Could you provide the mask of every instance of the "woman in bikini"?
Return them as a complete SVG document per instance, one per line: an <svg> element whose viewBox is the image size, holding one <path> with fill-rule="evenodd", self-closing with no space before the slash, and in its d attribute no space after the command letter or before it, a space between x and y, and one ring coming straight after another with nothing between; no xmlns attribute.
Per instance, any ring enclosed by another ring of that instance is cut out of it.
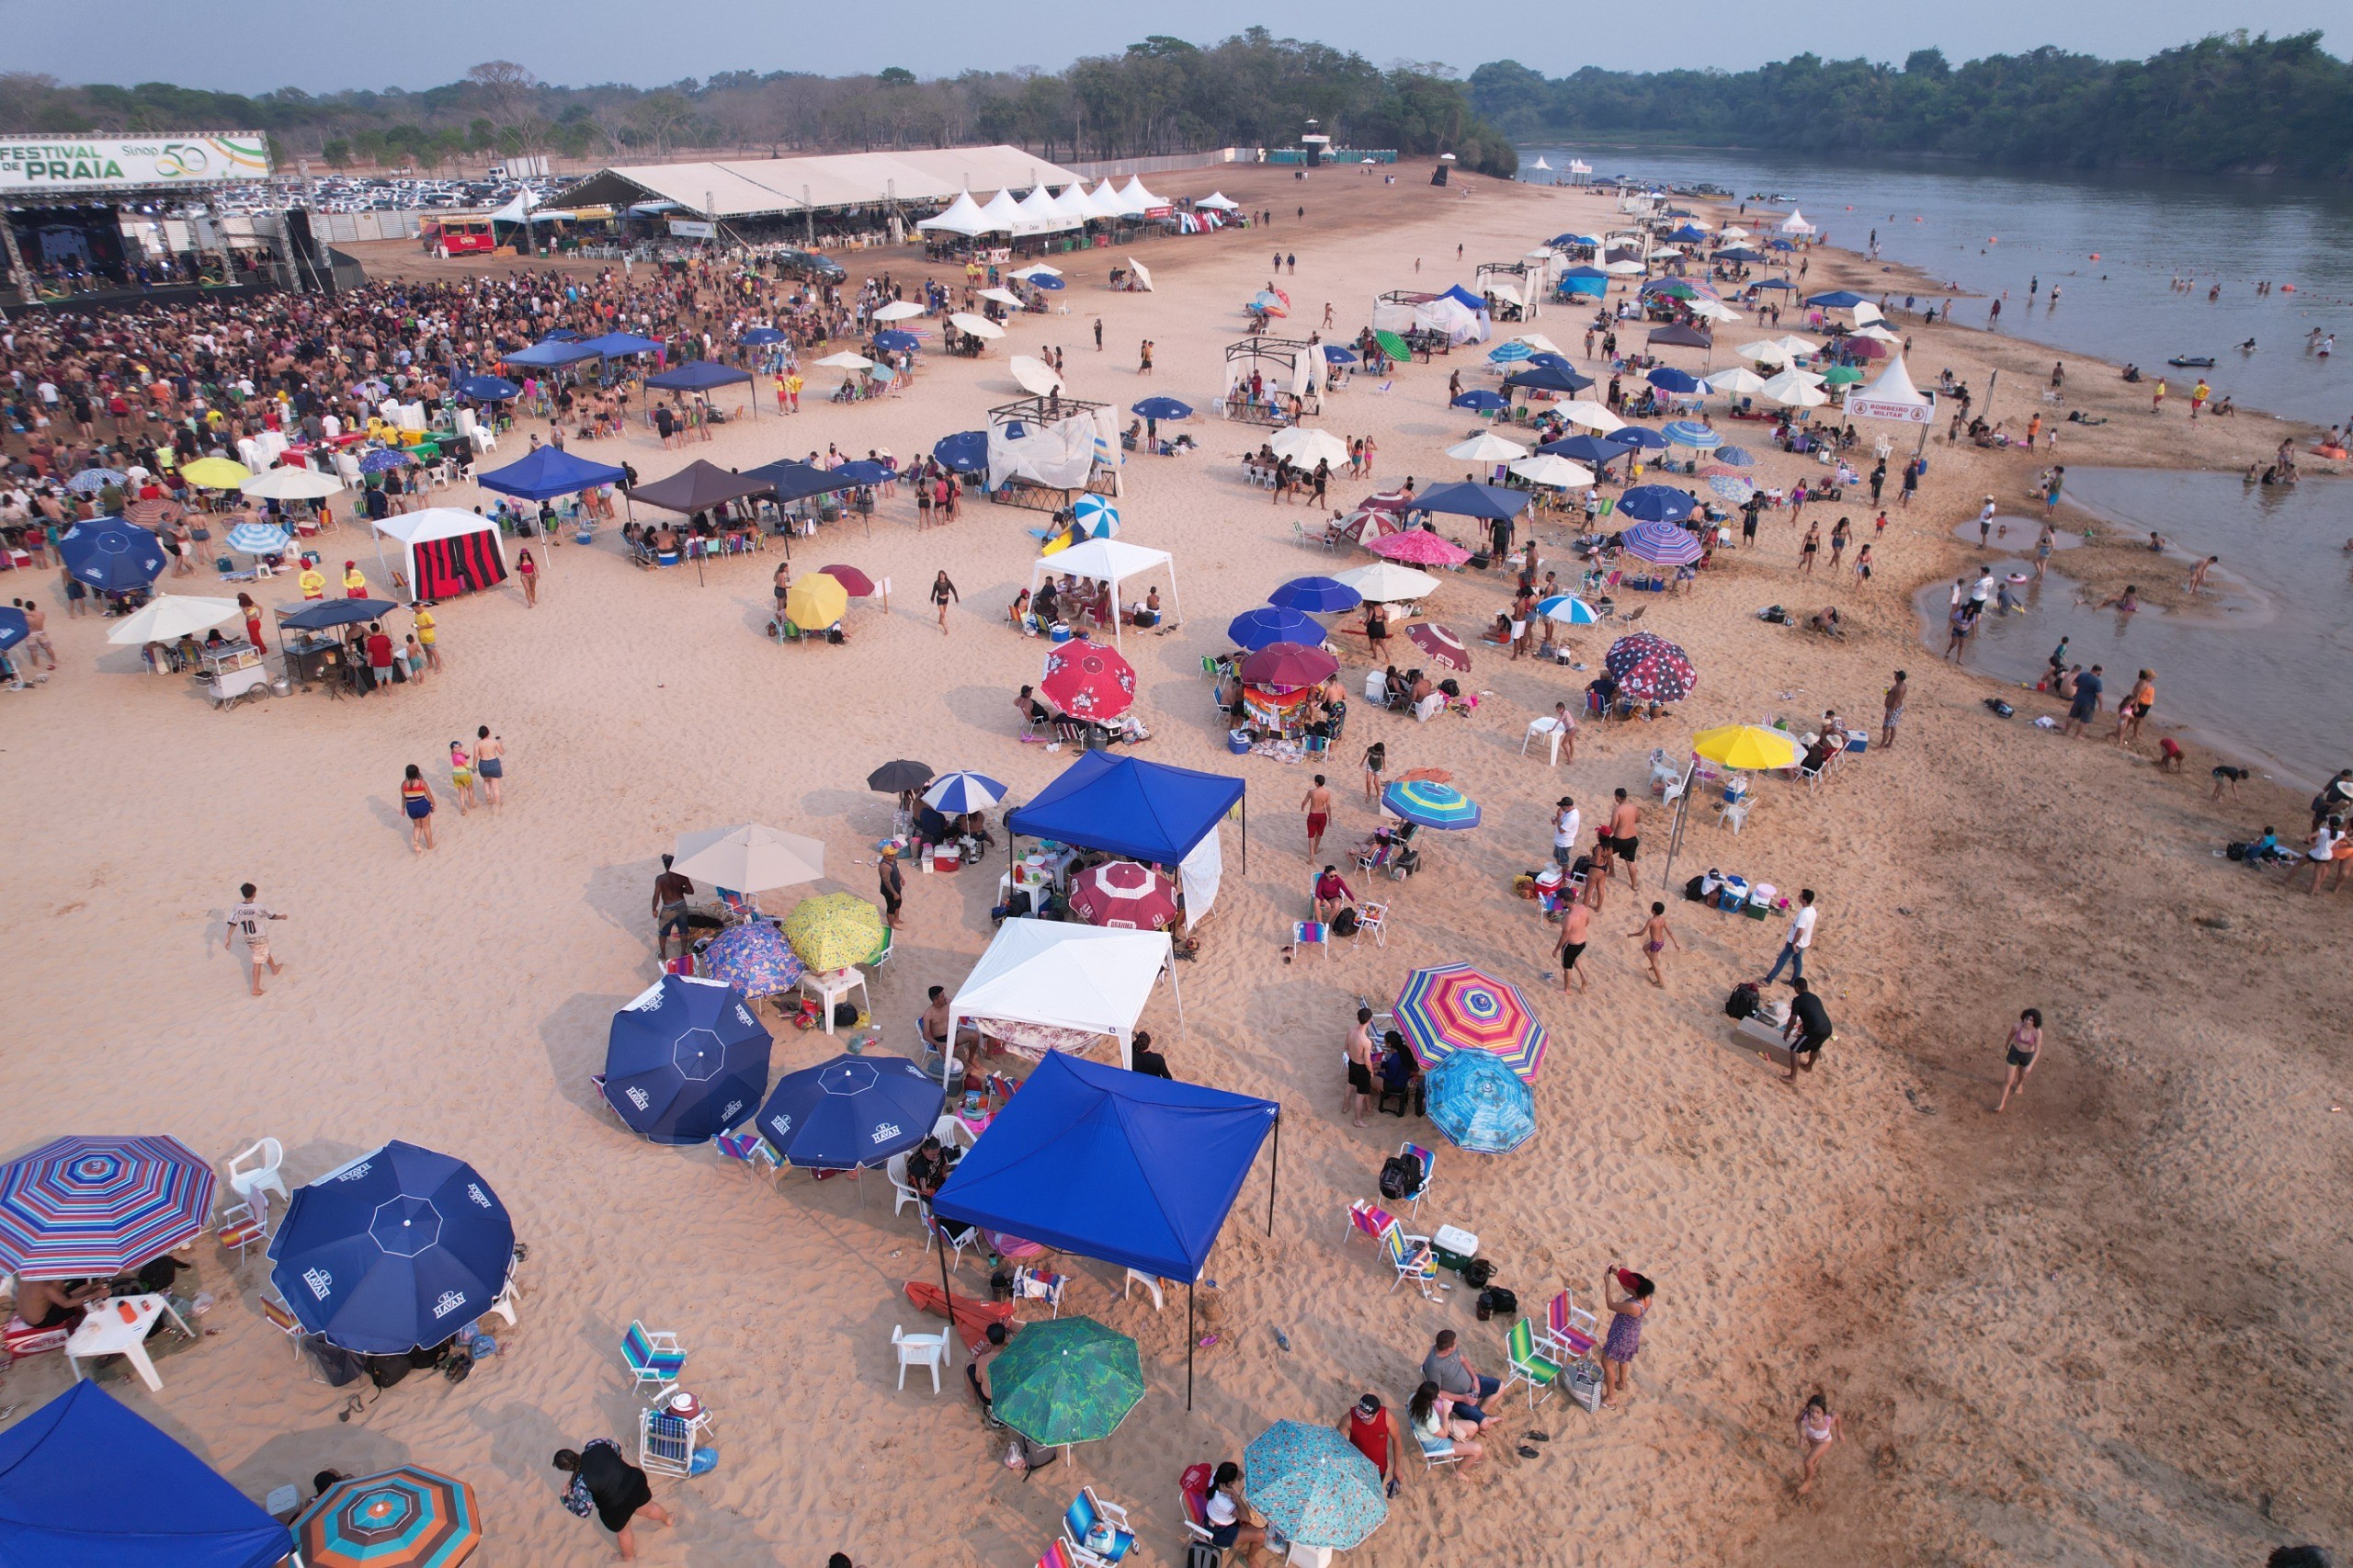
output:
<svg viewBox="0 0 2353 1568"><path fill-rule="evenodd" d="M1665 904L1654 901L1648 920L1627 937L1644 938L1644 951L1654 983L1664 989L1664 981L1659 960L1661 952L1671 943L1680 949L1679 940L1676 938L1665 917Z"/></svg>
<svg viewBox="0 0 2353 1568"><path fill-rule="evenodd" d="M1376 803L1381 787L1381 777L1386 762L1385 743L1376 742L1368 748L1363 757L1363 767L1365 799L1368 804Z"/></svg>
<svg viewBox="0 0 2353 1568"><path fill-rule="evenodd" d="M474 802L474 778L472 762L460 741L453 740L449 744L449 763L451 770L451 783L462 813L467 815Z"/></svg>
<svg viewBox="0 0 2353 1568"><path fill-rule="evenodd" d="M1810 1398L1798 1419L1798 1432L1804 1453L1803 1473L1796 1494L1805 1496L1813 1485L1818 1467L1827 1451L1842 1436L1841 1418L1829 1409L1825 1396L1817 1392Z"/></svg>
<svg viewBox="0 0 2353 1568"><path fill-rule="evenodd" d="M2038 1009L2029 1007L2023 1011L2006 1045L2006 1081L1996 1113L2004 1109L2014 1094L2022 1095L2025 1083L2038 1058L2041 1041L2042 1018Z"/></svg>
<svg viewBox="0 0 2353 1568"><path fill-rule="evenodd" d="M430 818L435 809L429 788L416 764L406 765L400 789L400 795L404 813L411 823L413 852L422 853L433 847L433 833Z"/></svg>
<svg viewBox="0 0 2353 1568"><path fill-rule="evenodd" d="M483 782L488 803L494 810L503 803L502 787L504 749L503 740L492 734L486 725L478 727L475 752L476 769Z"/></svg>

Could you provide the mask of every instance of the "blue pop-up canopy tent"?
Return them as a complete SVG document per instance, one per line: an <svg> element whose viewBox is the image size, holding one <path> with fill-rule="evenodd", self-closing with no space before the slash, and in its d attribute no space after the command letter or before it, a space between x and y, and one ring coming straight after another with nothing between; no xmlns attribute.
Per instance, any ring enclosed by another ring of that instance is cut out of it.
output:
<svg viewBox="0 0 2353 1568"><path fill-rule="evenodd" d="M1472 483L1438 484L1413 498L1410 509L1492 520L1514 517L1528 506L1530 497L1528 492Z"/></svg>
<svg viewBox="0 0 2353 1568"><path fill-rule="evenodd" d="M676 391L708 391L722 385L755 382L752 372L710 360L694 360L658 372L646 378L648 387ZM755 397L753 406L756 416L757 401Z"/></svg>
<svg viewBox="0 0 2353 1568"><path fill-rule="evenodd" d="M1196 771L1101 752L1086 753L1028 804L1007 814L1008 833L1059 841L1151 863L1178 866L1237 805L1242 808L1243 867L1246 871L1246 798L1244 781L1227 776ZM1204 910L1188 910L1196 919Z"/></svg>
<svg viewBox="0 0 2353 1568"><path fill-rule="evenodd" d="M1439 298L1451 300L1474 312L1484 313L1490 309L1487 300L1469 290L1460 284L1449 288Z"/></svg>
<svg viewBox="0 0 2353 1568"><path fill-rule="evenodd" d="M270 1568L294 1551L293 1534L179 1443L90 1381L82 1381L0 1435L0 1563L63 1568Z"/></svg>
<svg viewBox="0 0 2353 1568"><path fill-rule="evenodd" d="M476 475L476 483L483 489L533 500L574 494L597 485L620 483L627 476L622 469L591 461L553 447L541 447L511 465Z"/></svg>
<svg viewBox="0 0 2353 1568"><path fill-rule="evenodd" d="M1573 394L1591 387L1594 381L1572 369L1565 369L1557 366L1531 364L1529 368L1516 371L1506 377L1503 384L1509 389L1529 389Z"/></svg>
<svg viewBox="0 0 2353 1568"><path fill-rule="evenodd" d="M603 358L620 358L661 350L665 346L660 341L624 332L617 332L585 340L575 346L580 349Z"/></svg>
<svg viewBox="0 0 2353 1568"><path fill-rule="evenodd" d="M858 487L858 479L797 460L786 460L746 471L745 477L767 482L779 505Z"/></svg>
<svg viewBox="0 0 2353 1568"><path fill-rule="evenodd" d="M1595 435L1581 433L1539 446L1540 455L1556 455L1592 466L1602 465L1628 455L1631 449L1624 445L1609 442Z"/></svg>
<svg viewBox="0 0 2353 1568"><path fill-rule="evenodd" d="M1017 1236L1188 1285L1188 1408L1190 1402L1192 1322L1190 1292L1266 1138L1276 1135L1267 1224L1271 1234L1279 1156L1279 1107L1276 1102L1158 1078L1051 1051L961 1161L932 1202L936 1216Z"/></svg>
<svg viewBox="0 0 2353 1568"><path fill-rule="evenodd" d="M1867 302L1866 297L1849 290L1835 290L1807 297L1803 302L1806 306L1834 309L1847 309Z"/></svg>
<svg viewBox="0 0 2353 1568"><path fill-rule="evenodd" d="M582 344L551 339L501 356L505 365L551 369L599 358L597 351Z"/></svg>

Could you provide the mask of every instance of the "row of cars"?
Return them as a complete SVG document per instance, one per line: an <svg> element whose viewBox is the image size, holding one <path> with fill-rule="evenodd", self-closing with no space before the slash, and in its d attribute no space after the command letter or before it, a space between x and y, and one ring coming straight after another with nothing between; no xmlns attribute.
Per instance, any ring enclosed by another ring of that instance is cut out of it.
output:
<svg viewBox="0 0 2353 1568"><path fill-rule="evenodd" d="M520 190L529 190L534 204L544 203L574 180L563 178L434 178L422 176L320 175L310 180L310 206L321 212L487 210L506 204ZM233 211L277 210L303 201L303 182L283 178L221 192L222 204Z"/></svg>

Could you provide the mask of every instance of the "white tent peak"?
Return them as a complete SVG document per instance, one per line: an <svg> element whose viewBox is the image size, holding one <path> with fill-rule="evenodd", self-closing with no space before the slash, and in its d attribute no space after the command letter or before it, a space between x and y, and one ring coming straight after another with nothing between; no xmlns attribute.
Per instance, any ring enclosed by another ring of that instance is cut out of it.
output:
<svg viewBox="0 0 2353 1568"><path fill-rule="evenodd" d="M921 221L915 226L921 231L938 231L970 236L983 231L988 222L968 190L960 193L949 208L932 218Z"/></svg>
<svg viewBox="0 0 2353 1568"><path fill-rule="evenodd" d="M959 989L950 1006L949 1029L967 1019L999 1019L1037 1024L1114 1037L1120 1041L1122 1065L1131 1065L1134 1027L1164 972L1176 993L1171 938L1165 933L1107 928L1017 917L1006 920ZM1181 1025L1181 994L1176 996Z"/></svg>

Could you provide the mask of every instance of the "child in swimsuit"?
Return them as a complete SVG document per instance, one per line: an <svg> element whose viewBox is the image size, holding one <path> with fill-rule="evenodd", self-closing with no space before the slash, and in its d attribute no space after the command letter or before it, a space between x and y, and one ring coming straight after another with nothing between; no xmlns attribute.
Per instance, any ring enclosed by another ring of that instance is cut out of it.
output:
<svg viewBox="0 0 2353 1568"><path fill-rule="evenodd" d="M474 778L471 759L460 742L452 740L449 746L449 760L451 770L451 781L460 806L461 814L467 813L474 801Z"/></svg>

